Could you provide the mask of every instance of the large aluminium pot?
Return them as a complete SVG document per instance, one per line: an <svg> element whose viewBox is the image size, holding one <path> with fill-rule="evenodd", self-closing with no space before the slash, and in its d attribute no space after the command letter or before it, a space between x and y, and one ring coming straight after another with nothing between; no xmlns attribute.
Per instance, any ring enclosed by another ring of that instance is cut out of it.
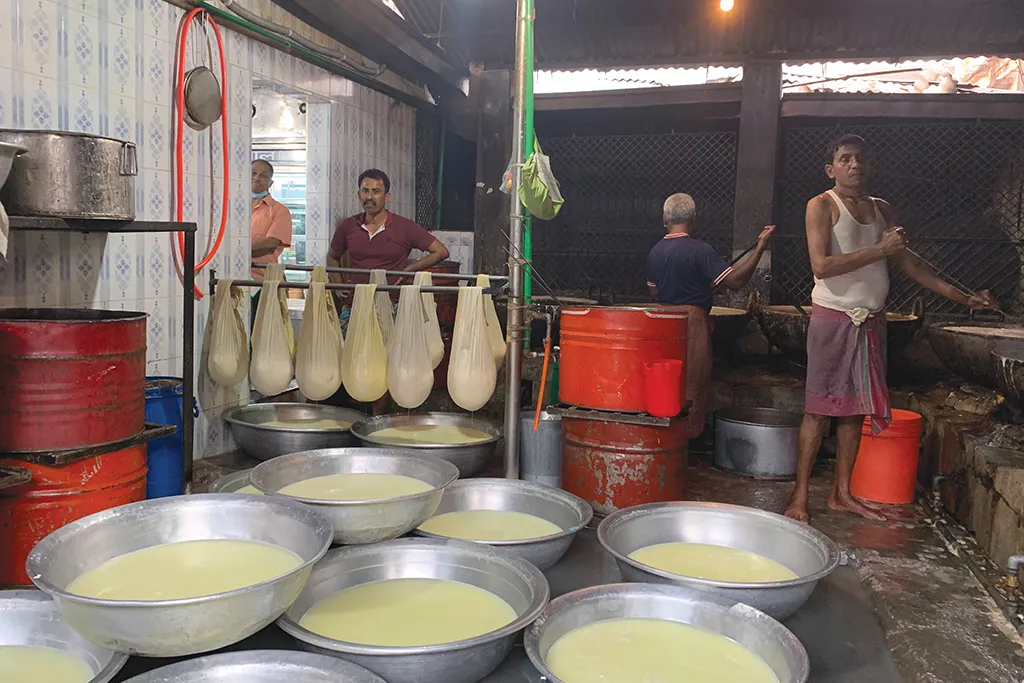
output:
<svg viewBox="0 0 1024 683"><path fill-rule="evenodd" d="M798 433L802 418L800 414L768 408L734 408L718 411L715 415L715 466L728 472L758 479L787 480L794 478L797 470L798 450Z"/></svg>
<svg viewBox="0 0 1024 683"><path fill-rule="evenodd" d="M936 354L947 368L961 377L990 388L1000 388L999 374L1001 369L994 360L993 353L997 346L1004 352L1015 347L1024 348L1024 330L1018 325L1003 323L988 323L968 321L932 325L928 329L928 340Z"/></svg>
<svg viewBox="0 0 1024 683"><path fill-rule="evenodd" d="M1024 344L1004 340L996 344L992 354L996 378L1000 390L1007 397L1019 403L1024 402Z"/></svg>
<svg viewBox="0 0 1024 683"><path fill-rule="evenodd" d="M808 315L799 314L795 306L764 306L757 311L758 322L768 341L786 355L797 357L806 356L807 334L811 310L810 305L802 308ZM910 343L923 323L919 315L888 312L886 316L887 324L887 352L889 359L895 359Z"/></svg>
<svg viewBox="0 0 1024 683"><path fill-rule="evenodd" d="M21 146L29 150L15 159L8 180L0 193L0 200L9 214L23 216L50 216L84 219L106 219L128 221L135 219L135 181L138 171L136 148L133 143L106 137L71 132L0 129L0 141Z"/></svg>

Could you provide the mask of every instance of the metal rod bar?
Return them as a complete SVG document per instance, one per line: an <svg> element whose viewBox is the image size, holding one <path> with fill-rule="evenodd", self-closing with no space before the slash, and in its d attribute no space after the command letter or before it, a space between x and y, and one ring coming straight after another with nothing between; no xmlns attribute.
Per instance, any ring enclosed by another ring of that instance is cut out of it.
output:
<svg viewBox="0 0 1024 683"><path fill-rule="evenodd" d="M431 272L432 279L469 280L475 280L479 274L460 274ZM332 273L371 274L372 270L340 267L326 267L326 272ZM314 270L315 266L285 264L285 270L310 272ZM384 271L385 275L391 277L414 276L417 272L409 271ZM508 276L487 274L490 279L496 281L508 281ZM268 264L262 263L251 263L252 268L266 268Z"/></svg>
<svg viewBox="0 0 1024 683"><path fill-rule="evenodd" d="M183 298L183 321L184 325L183 350L183 364L182 456L183 486L186 491L190 490L192 481L194 453L194 442L193 437L194 427L193 418L194 386L195 374L194 370L195 318L195 300L194 296L195 274L195 232L185 232L184 237L183 265L184 269Z"/></svg>
<svg viewBox="0 0 1024 683"><path fill-rule="evenodd" d="M419 288L424 293L457 293L466 288L457 286L431 286ZM262 287L265 282L257 280L231 280L232 286L249 287ZM304 283L280 281L278 287L288 289L309 289L310 283ZM325 288L331 290L339 290L354 289L357 285L353 283L326 283ZM401 291L402 285L377 285L376 291ZM498 295L505 293L502 288L491 287L482 289L483 294ZM218 282L227 282L227 279L218 279Z"/></svg>
<svg viewBox="0 0 1024 683"><path fill-rule="evenodd" d="M504 471L505 478L518 479L520 467L519 439L521 406L523 301L524 287L523 250L524 210L519 199L519 193L522 182L521 171L525 158L525 147L527 71L533 69L533 63L527 63L527 32L531 30L532 0L517 0L517 16L513 110L512 159L514 164L510 202L510 246L509 261L510 283L507 332L506 389L504 436L505 440Z"/></svg>

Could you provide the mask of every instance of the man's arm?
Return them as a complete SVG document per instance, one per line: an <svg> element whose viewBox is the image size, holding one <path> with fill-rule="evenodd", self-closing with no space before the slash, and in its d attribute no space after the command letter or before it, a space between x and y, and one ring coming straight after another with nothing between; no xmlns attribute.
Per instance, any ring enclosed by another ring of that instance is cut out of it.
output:
<svg viewBox="0 0 1024 683"><path fill-rule="evenodd" d="M291 246L292 228L291 215L289 210L282 205L277 205L272 217L272 222L266 236L252 243L251 250L252 257L259 257L273 254L278 248Z"/></svg>
<svg viewBox="0 0 1024 683"><path fill-rule="evenodd" d="M878 244L846 254L832 255L830 251L832 223L830 200L824 196L818 196L808 202L805 223L812 272L817 279L824 279L846 274L901 252L905 246L902 232L894 229L888 230Z"/></svg>
<svg viewBox="0 0 1024 683"><path fill-rule="evenodd" d="M251 247L251 256L255 258L268 255L273 253L283 245L282 241L275 237L268 236L260 239L253 243Z"/></svg>
<svg viewBox="0 0 1024 683"><path fill-rule="evenodd" d="M754 251L738 265L732 268L718 284L732 290L742 289L751 279L762 256L771 242L775 228L774 224L764 228L760 234Z"/></svg>
<svg viewBox="0 0 1024 683"><path fill-rule="evenodd" d="M449 250L438 240L434 238L427 248L427 253L420 259L408 267L407 270L415 272L425 270L443 261L449 257Z"/></svg>
<svg viewBox="0 0 1024 683"><path fill-rule="evenodd" d="M892 258L906 276L921 286L954 302L970 308L976 308L998 310L998 305L988 290L973 294L961 291L956 287L944 281L914 254L907 251L903 251ZM879 200L878 206L887 222L887 227L892 228L898 226L898 218L893 208L886 202Z"/></svg>

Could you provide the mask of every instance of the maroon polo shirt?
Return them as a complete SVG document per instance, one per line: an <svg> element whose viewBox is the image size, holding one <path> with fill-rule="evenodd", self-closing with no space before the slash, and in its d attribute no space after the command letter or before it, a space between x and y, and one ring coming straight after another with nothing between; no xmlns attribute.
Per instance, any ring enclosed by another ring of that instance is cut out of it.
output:
<svg viewBox="0 0 1024 683"><path fill-rule="evenodd" d="M371 236L364 226L364 213L343 219L336 228L329 249L335 254L349 253L348 267L362 269L405 270L412 249L427 251L435 239L431 233L414 222L388 211L383 226ZM369 283L369 275L344 273L343 280L350 283ZM388 277L389 284L396 284L398 277Z"/></svg>

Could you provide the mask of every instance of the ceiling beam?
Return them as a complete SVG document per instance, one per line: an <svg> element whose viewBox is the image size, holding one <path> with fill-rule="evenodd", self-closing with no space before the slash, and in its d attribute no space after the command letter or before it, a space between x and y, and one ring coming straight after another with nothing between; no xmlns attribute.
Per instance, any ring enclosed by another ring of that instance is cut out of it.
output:
<svg viewBox="0 0 1024 683"><path fill-rule="evenodd" d="M783 95L781 107L781 117L877 118L885 117L959 119L996 119L1019 120L1024 119L1024 95L982 94L880 94L849 93L792 93Z"/></svg>
<svg viewBox="0 0 1024 683"><path fill-rule="evenodd" d="M443 52L431 44L410 25L377 0L274 0L276 4L300 19L372 60L385 65L392 71L410 80L427 85L436 97L458 97L464 95L464 85L469 76L467 69L450 61Z"/></svg>

